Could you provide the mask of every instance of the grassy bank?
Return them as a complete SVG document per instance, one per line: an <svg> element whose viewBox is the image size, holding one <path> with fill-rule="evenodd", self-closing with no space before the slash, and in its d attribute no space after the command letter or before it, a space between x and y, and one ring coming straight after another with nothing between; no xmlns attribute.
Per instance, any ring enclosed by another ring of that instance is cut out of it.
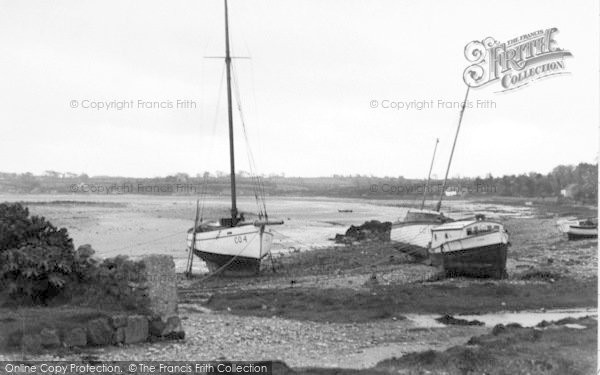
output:
<svg viewBox="0 0 600 375"><path fill-rule="evenodd" d="M450 374L555 374L590 375L596 373L597 346L597 320L584 318L571 322L580 325L584 329L573 329L561 323L542 330L515 326L507 327L498 327L489 334L472 338L466 345L459 345L442 352L436 351L427 351L407 354L399 358L394 358L383 361L372 368L363 370L355 370L312 368L293 371L280 365L274 373L306 375L311 374L326 375L357 374Z"/></svg>
<svg viewBox="0 0 600 375"><path fill-rule="evenodd" d="M208 307L217 311L229 311L235 314L267 317L276 316L291 319L325 322L363 322L396 317L400 320L403 314L412 313L459 314L473 314L511 310L518 310L583 307L595 307L597 303L597 280L581 281L563 279L555 282L513 282L509 281L489 282L471 282L461 286L454 282L441 282L418 284L372 286L368 289L341 289L299 288L291 286L285 289L257 289L214 294L208 303Z"/></svg>

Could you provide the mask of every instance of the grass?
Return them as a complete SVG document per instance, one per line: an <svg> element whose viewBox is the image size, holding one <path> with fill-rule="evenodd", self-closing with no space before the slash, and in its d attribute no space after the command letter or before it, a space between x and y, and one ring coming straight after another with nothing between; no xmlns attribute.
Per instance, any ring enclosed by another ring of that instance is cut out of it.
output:
<svg viewBox="0 0 600 375"><path fill-rule="evenodd" d="M410 353L398 358L387 359L368 369L356 370L333 368L309 368L292 370L280 363L274 364L273 374L320 375L337 375L354 374L358 375L375 374L438 374L453 375L476 374L511 374L588 375L596 373L597 349L597 321L589 318L577 319L576 324L584 325L586 329L571 329L557 324L550 329L540 330L515 326L509 326L490 334L474 337L465 345L454 346L444 351L436 351L432 350Z"/></svg>
<svg viewBox="0 0 600 375"><path fill-rule="evenodd" d="M359 290L344 288L329 289L292 287L284 289L267 290L261 289L215 293L207 304L209 308L219 311L230 310L233 314L269 317L275 315L283 318L324 322L363 322L401 316L408 313L471 314L511 310L587 307L597 306L597 280L578 281L569 279L561 279L553 283L513 283L508 281L475 283L460 287L441 283L376 286L368 290Z"/></svg>

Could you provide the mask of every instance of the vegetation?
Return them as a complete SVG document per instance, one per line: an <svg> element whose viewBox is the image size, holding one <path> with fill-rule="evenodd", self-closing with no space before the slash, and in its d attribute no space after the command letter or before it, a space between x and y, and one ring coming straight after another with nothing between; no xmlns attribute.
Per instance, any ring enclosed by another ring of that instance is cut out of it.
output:
<svg viewBox="0 0 600 375"><path fill-rule="evenodd" d="M206 173L192 177L185 173L159 178L144 178L140 179L102 176L90 177L86 174L60 173L48 170L43 176L35 176L31 174L0 173L0 192L19 193L141 194L176 195L194 195L202 191L206 181L206 192L211 195L229 195L229 176L221 171L214 174ZM598 164L581 163L577 166L567 165L560 165L547 174L533 172L526 174L495 177L489 174L483 178L451 178L447 185L447 191L457 191L459 195L482 196L527 197L564 197L578 201L597 202L598 172ZM415 198L423 195L424 181L419 179L409 179L402 177L378 177L362 175L306 178L300 177L286 177L282 175L262 176L266 194L273 195L354 197L381 198ZM236 177L238 184L238 193L244 195L254 195L254 179L245 172L240 171ZM432 180L427 194L432 198L440 195L442 180ZM373 184L378 187L377 191L372 190Z"/></svg>
<svg viewBox="0 0 600 375"><path fill-rule="evenodd" d="M1 203L0 208L0 288L1 294L17 304L47 304L58 297L61 301L82 305L97 304L99 300L105 305L118 308L139 309L145 307L145 296L142 289L130 287L140 285L146 280L141 279L142 264L123 257L107 259L99 263L93 256L94 252L90 245L84 245L75 250L72 241L65 228L58 229L43 217L29 215L29 210L20 203Z"/></svg>
<svg viewBox="0 0 600 375"><path fill-rule="evenodd" d="M0 205L0 285L11 297L20 297L43 303L59 294L70 282L77 281L83 278L89 265L89 259L83 254L74 251L72 240L64 228L58 229L43 217L29 215L29 210L18 203L5 203Z"/></svg>

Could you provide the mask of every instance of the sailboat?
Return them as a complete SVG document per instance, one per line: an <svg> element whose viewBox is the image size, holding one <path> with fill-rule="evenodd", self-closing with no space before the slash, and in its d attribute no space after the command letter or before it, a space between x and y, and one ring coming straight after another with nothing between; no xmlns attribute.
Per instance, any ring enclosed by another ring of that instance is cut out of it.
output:
<svg viewBox="0 0 600 375"><path fill-rule="evenodd" d="M431 230L431 242L428 250L431 263L435 266L441 266L445 274L454 276L459 275L482 277L504 278L507 274L506 270L507 250L510 245L509 234L502 224L497 222L486 220L483 214L475 215L475 220L462 220L440 225ZM467 102L470 86L468 86L461 110L458 124L446 171L446 173L439 200L436 207L436 212L440 211L443 196L455 148Z"/></svg>
<svg viewBox="0 0 600 375"><path fill-rule="evenodd" d="M273 234L269 226L283 224L283 221L270 221L265 211L258 214L258 220L247 222L243 214L239 212L237 207L234 136L232 101L232 58L230 52L228 9L227 0L224 0L225 20L225 57L227 88L227 97L229 140L231 203L230 216L211 223L198 222L198 209L197 207L195 225L188 231L187 243L190 253L187 272L191 275L193 256L197 256L206 263L209 271L217 273L242 274L259 274L261 260L270 253L273 240Z"/></svg>
<svg viewBox="0 0 600 375"><path fill-rule="evenodd" d="M396 247L406 252L421 258L428 258L428 253L427 249L431 240L431 230L436 227L452 220L439 211L428 210L424 209L426 199L426 195L428 190L437 147L440 139L436 139L432 159L426 184L424 190L420 209L409 209L403 220L392 223L392 227L390 235L390 239L395 243Z"/></svg>

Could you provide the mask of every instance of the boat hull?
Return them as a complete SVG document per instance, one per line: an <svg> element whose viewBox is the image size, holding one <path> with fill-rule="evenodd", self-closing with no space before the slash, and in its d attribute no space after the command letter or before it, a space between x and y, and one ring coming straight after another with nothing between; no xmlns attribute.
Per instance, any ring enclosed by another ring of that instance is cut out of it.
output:
<svg viewBox="0 0 600 375"><path fill-rule="evenodd" d="M229 275L253 275L259 273L261 261L271 250L273 235L265 226L256 227L251 225L246 225L238 227L225 228L207 232L202 232L196 233L196 239L194 249L194 254L203 260L207 265L211 272L217 272ZM188 233L188 248L191 247L193 233Z"/></svg>
<svg viewBox="0 0 600 375"><path fill-rule="evenodd" d="M440 225L439 223L397 223L392 225L390 236L390 239L396 248L404 252L420 257L426 258L428 255L427 249L431 240L431 229L432 229Z"/></svg>
<svg viewBox="0 0 600 375"><path fill-rule="evenodd" d="M430 253L431 263L437 266L441 266L447 276L460 276L502 278L506 277L506 264L508 244L508 239L505 233L499 232L494 232L483 235L476 236L446 243L442 248L431 249Z"/></svg>
<svg viewBox="0 0 600 375"><path fill-rule="evenodd" d="M564 219L557 222L560 231L566 235L569 240L574 240L594 238L598 238L598 230L597 226L588 226L580 224L580 220L574 219Z"/></svg>
<svg viewBox="0 0 600 375"><path fill-rule="evenodd" d="M566 233L569 240L575 240L593 238L598 238L598 228L588 228L576 226L570 226Z"/></svg>

